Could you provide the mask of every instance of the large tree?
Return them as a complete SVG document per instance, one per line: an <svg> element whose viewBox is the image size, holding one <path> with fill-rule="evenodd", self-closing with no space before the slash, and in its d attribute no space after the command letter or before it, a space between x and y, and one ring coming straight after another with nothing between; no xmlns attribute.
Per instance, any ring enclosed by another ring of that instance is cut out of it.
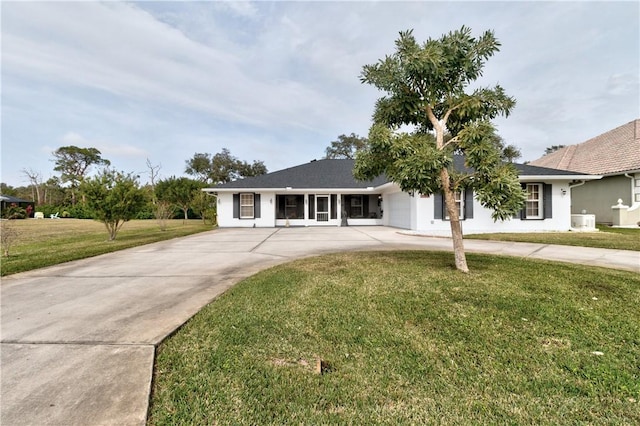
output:
<svg viewBox="0 0 640 426"><path fill-rule="evenodd" d="M161 180L156 184L155 189L157 199L159 203L165 202L173 205L182 210L184 214L184 219L188 219L188 211L194 200L194 195L196 191L202 188L202 183L185 177L177 178L174 176L167 179Z"/></svg>
<svg viewBox="0 0 640 426"><path fill-rule="evenodd" d="M338 136L338 140L332 141L330 146L325 149L325 158L330 159L354 159L356 152L365 148L367 144L367 138L359 136L353 133L348 136L343 134Z"/></svg>
<svg viewBox="0 0 640 426"><path fill-rule="evenodd" d="M224 183L246 177L262 175L267 173L267 169L263 162L254 160L253 163L242 161L232 155L228 149L223 148L221 152L214 155L207 153L195 153L193 157L186 161L185 173L193 176L202 182L209 184L215 184Z"/></svg>
<svg viewBox="0 0 640 426"><path fill-rule="evenodd" d="M80 185L80 191L85 195L86 205L92 212L95 219L104 223L109 235L109 240L115 240L118 232L124 223L136 217L147 201L145 192L140 188L136 177L130 174L126 174L108 169L104 169L98 176L83 181Z"/></svg>
<svg viewBox="0 0 640 426"><path fill-rule="evenodd" d="M370 179L382 173L398 184L403 191L428 195L441 192L444 198L452 235L456 268L464 273L468 271L458 210L456 206L455 193L467 187L472 188L481 204L493 210L493 220L506 220L519 211L525 200L514 166L501 161L501 152L496 143L495 129L489 121L499 115L508 115L515 105L515 100L507 95L499 84L491 88L470 86L481 76L485 61L499 50L500 44L491 31L484 32L479 38L472 37L470 29L463 27L438 39L428 39L423 45L417 42L411 31L401 32L396 44L396 51L375 64L363 66L361 81L374 86L387 94L377 101L369 136L369 146L356 157L355 175L360 179ZM463 154L467 168L474 171L467 173L453 168L453 154ZM412 131L400 132L401 126L408 126Z"/></svg>
<svg viewBox="0 0 640 426"><path fill-rule="evenodd" d="M69 182L72 193L72 205L76 203L75 191L87 174L92 165L103 165L107 166L111 163L102 157L100 151L95 148L82 148L72 145L70 146L64 146L59 148L53 153L55 164L54 170L61 172L61 179L63 183Z"/></svg>
<svg viewBox="0 0 640 426"><path fill-rule="evenodd" d="M36 201L36 205L41 205L43 202L43 185L42 174L30 168L23 168L22 171L23 175L28 178L31 185L32 191L32 199Z"/></svg>

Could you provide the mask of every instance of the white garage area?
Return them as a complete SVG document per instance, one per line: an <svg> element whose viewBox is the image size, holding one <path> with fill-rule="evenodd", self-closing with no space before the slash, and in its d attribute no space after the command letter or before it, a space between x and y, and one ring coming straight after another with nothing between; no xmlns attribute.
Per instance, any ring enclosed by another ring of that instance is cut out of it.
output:
<svg viewBox="0 0 640 426"><path fill-rule="evenodd" d="M408 193L402 192L397 192L384 195L385 212L384 214L388 216L389 226L406 229L411 229L411 197Z"/></svg>

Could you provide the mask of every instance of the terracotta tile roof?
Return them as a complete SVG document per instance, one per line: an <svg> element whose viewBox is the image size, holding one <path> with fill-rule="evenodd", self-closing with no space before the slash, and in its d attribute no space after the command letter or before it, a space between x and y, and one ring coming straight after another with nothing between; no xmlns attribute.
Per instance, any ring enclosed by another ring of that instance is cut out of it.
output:
<svg viewBox="0 0 640 426"><path fill-rule="evenodd" d="M531 165L561 169L591 174L606 175L640 170L640 118L579 144L568 146L531 162Z"/></svg>

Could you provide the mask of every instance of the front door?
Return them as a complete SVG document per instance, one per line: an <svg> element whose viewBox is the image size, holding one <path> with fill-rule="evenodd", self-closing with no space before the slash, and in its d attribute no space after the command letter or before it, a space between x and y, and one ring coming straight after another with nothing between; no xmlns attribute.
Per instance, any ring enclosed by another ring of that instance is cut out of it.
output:
<svg viewBox="0 0 640 426"><path fill-rule="evenodd" d="M329 201L329 196L324 195L316 196L316 220L319 222L329 222L329 214L330 210Z"/></svg>

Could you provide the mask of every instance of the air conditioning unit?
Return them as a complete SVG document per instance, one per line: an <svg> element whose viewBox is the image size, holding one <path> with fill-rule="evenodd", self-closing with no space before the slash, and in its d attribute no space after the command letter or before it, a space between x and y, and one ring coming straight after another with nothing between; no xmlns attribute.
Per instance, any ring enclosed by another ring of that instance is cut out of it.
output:
<svg viewBox="0 0 640 426"><path fill-rule="evenodd" d="M571 214L571 228L575 230L596 230L595 221L595 214Z"/></svg>

